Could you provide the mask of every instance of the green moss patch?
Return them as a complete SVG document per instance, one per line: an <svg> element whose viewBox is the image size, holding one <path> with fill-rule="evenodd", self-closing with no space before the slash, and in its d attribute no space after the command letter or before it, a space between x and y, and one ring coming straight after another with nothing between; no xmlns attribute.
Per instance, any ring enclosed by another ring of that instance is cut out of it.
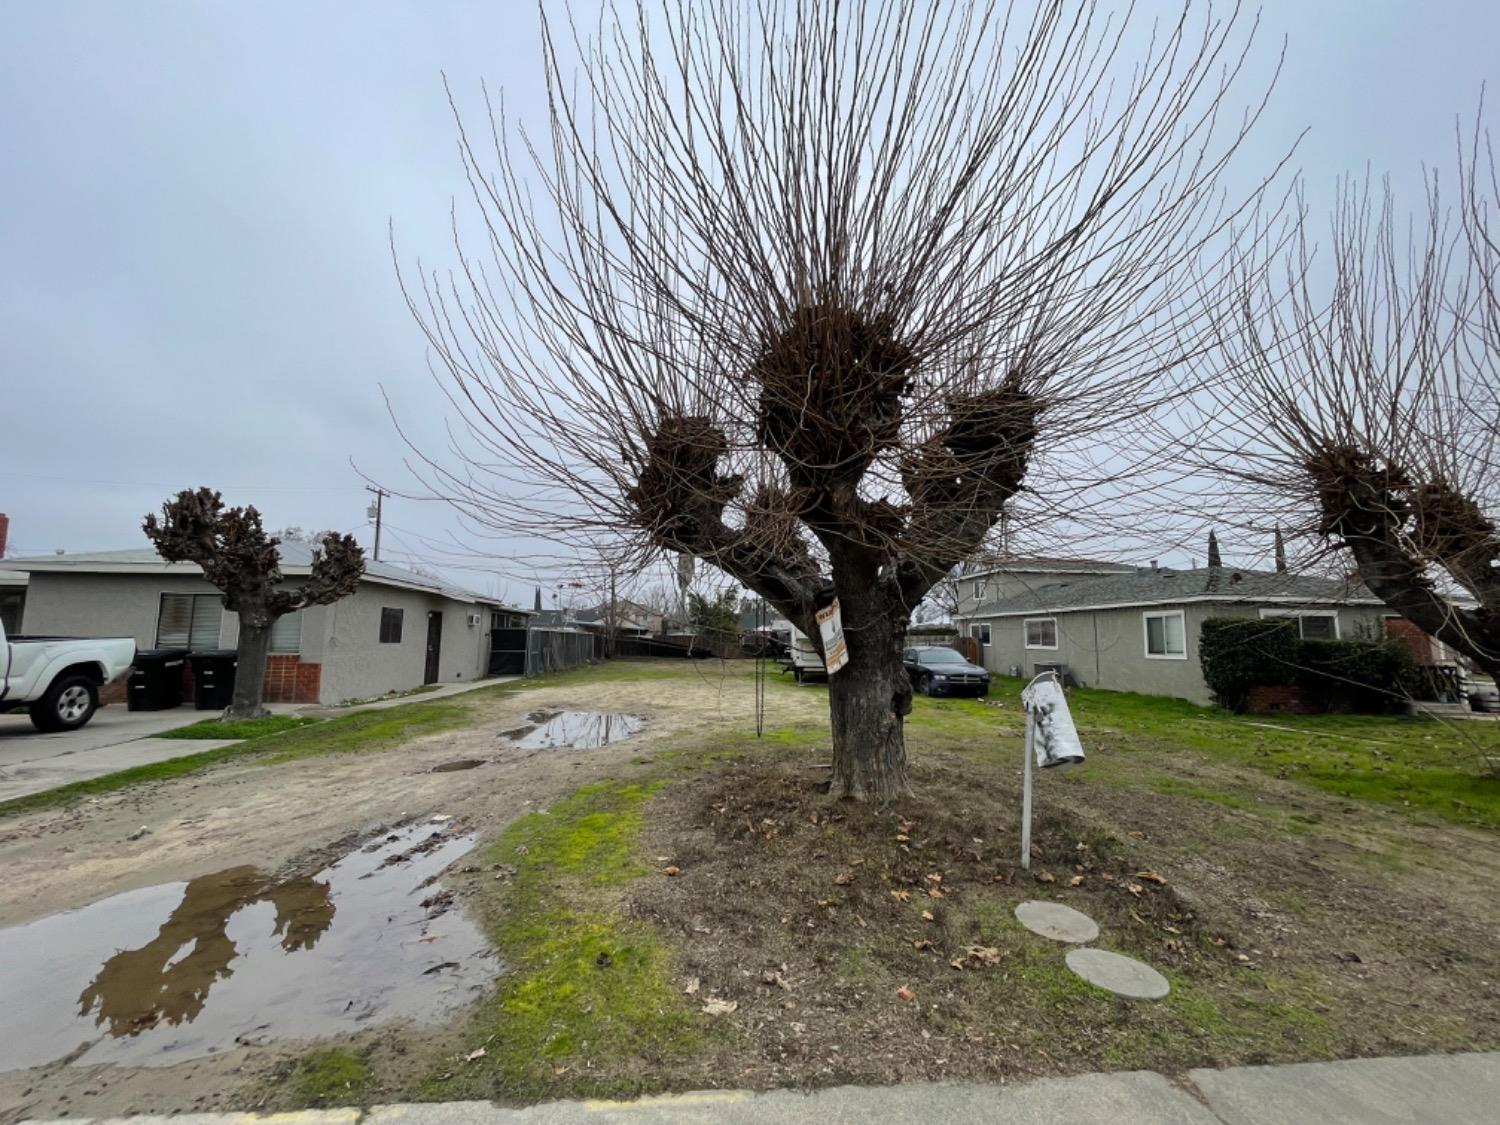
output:
<svg viewBox="0 0 1500 1125"><path fill-rule="evenodd" d="M298 1100L306 1104L345 1105L359 1102L370 1077L370 1070L364 1061L344 1050L330 1049L311 1053L298 1062L288 1079L297 1092Z"/></svg>
<svg viewBox="0 0 1500 1125"><path fill-rule="evenodd" d="M651 871L638 854L643 805L660 785L601 784L586 787L546 810L533 813L512 824L489 850L489 863L516 869L508 887L489 907L492 928L505 970L495 996L480 1005L465 1040L485 1045L484 1056L446 1064L422 1085L423 1095L448 1099L480 1096L531 1099L547 1096L621 1095L657 1088L674 1060L691 1054L702 1040L702 1018L671 980L671 954L655 927L624 916L616 889Z"/></svg>

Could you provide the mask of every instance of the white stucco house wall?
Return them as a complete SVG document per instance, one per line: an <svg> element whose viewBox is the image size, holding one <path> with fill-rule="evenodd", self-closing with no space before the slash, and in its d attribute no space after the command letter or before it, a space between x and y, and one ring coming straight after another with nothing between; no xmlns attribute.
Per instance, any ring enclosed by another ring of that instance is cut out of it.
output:
<svg viewBox="0 0 1500 1125"><path fill-rule="evenodd" d="M365 575L353 595L331 605L311 607L283 617L277 624L268 661L265 698L269 702L336 703L434 683L469 682L488 674L491 629L524 626L530 613L424 575L367 559ZM166 563L152 548L6 560L6 568L28 575L21 631L32 634L132 637L138 648L229 649L237 645L238 616L223 608L219 591L204 579L196 563ZM280 547L283 574L290 584L310 572L311 545L285 541Z"/></svg>

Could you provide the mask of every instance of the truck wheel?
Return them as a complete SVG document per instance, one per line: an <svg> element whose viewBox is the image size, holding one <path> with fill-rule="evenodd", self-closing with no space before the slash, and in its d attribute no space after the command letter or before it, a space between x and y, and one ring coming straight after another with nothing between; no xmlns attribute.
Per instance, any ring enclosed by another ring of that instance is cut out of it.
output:
<svg viewBox="0 0 1500 1125"><path fill-rule="evenodd" d="M98 706L97 687L89 677L82 675L65 675L54 680L43 696L31 705L30 714L33 724L38 730L50 732L79 729L90 721Z"/></svg>

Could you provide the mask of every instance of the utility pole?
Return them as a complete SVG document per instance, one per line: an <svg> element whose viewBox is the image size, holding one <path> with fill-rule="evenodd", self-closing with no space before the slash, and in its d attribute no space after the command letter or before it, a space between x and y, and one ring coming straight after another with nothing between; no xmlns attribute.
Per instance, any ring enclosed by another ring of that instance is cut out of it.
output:
<svg viewBox="0 0 1500 1125"><path fill-rule="evenodd" d="M380 558L380 550L382 517L383 513L382 502L390 493L376 486L365 486L365 490L374 494L376 498L375 503L368 508L367 515L375 520L375 533L373 551L373 560L378 562Z"/></svg>

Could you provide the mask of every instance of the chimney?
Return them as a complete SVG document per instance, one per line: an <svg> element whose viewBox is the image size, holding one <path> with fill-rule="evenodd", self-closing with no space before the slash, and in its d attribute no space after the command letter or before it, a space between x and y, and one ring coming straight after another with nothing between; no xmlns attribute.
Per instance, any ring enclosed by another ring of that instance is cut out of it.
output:
<svg viewBox="0 0 1500 1125"><path fill-rule="evenodd" d="M0 560L5 557L8 535L9 520L7 515L0 513Z"/></svg>
<svg viewBox="0 0 1500 1125"><path fill-rule="evenodd" d="M1275 570L1279 573L1284 573L1288 570L1285 544L1278 524L1274 531L1274 542Z"/></svg>
<svg viewBox="0 0 1500 1125"><path fill-rule="evenodd" d="M1210 570L1222 568L1222 562L1218 542L1214 531L1210 530L1208 538L1207 557L1207 565Z"/></svg>

